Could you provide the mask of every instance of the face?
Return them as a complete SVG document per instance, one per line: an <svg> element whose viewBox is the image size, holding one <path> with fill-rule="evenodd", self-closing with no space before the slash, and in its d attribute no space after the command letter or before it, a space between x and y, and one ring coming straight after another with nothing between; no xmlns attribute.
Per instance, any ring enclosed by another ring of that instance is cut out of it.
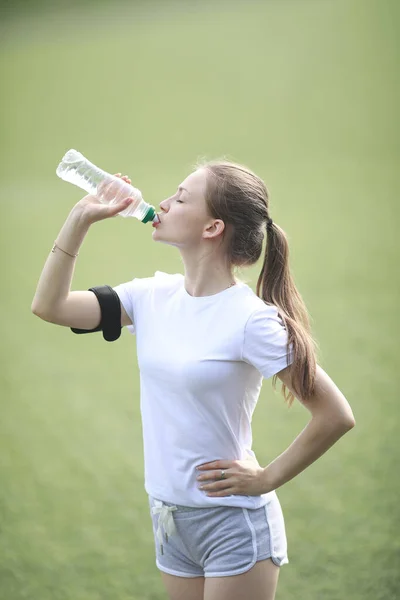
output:
<svg viewBox="0 0 400 600"><path fill-rule="evenodd" d="M175 194L160 203L160 210L159 214L160 222L153 232L153 240L180 247L194 247L213 237L217 236L222 232L224 225L222 221L209 216L205 199L207 176L206 169L198 169L187 177L179 186Z"/></svg>

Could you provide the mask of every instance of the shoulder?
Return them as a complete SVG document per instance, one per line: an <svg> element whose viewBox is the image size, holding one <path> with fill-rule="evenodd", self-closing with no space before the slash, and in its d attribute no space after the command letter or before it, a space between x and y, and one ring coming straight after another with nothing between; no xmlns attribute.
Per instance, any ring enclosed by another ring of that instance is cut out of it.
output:
<svg viewBox="0 0 400 600"><path fill-rule="evenodd" d="M283 322L275 305L265 303L253 293L254 297L249 296L249 308L248 317L245 325L242 352L242 359L257 368L266 380L288 366L292 361L291 349L288 346L288 334Z"/></svg>
<svg viewBox="0 0 400 600"><path fill-rule="evenodd" d="M180 273L171 274L160 271L156 271L153 278L154 282L154 287L159 288L166 288L171 287L178 286L182 283L184 279L184 275Z"/></svg>
<svg viewBox="0 0 400 600"><path fill-rule="evenodd" d="M242 283L241 286L240 302L245 318L245 337L250 340L256 338L265 339L265 335L270 335L274 333L282 333L286 332L283 321L279 314L278 308L272 304L268 304L256 295L254 291L247 285Z"/></svg>
<svg viewBox="0 0 400 600"><path fill-rule="evenodd" d="M277 307L274 305L265 303L262 299L258 297L252 289L245 283L241 282L240 287L241 287L240 300L241 305L244 309L247 320L246 326L250 327L259 324L261 320L266 322L272 320L282 324L282 320L279 316Z"/></svg>
<svg viewBox="0 0 400 600"><path fill-rule="evenodd" d="M115 286L114 289L119 295L124 297L129 296L135 301L141 298L147 298L157 290L164 291L175 289L181 285L183 280L183 275L179 274L170 274L159 271L156 271L153 276L141 278L142 277L136 277L131 280L119 285Z"/></svg>
<svg viewBox="0 0 400 600"><path fill-rule="evenodd" d="M160 271L156 271L153 276L147 277L136 277L122 285L127 285L133 289L142 290L151 290L156 289L167 288L181 283L184 278L183 274L170 274Z"/></svg>
<svg viewBox="0 0 400 600"><path fill-rule="evenodd" d="M271 304L267 304L262 301L262 305L256 306L249 316L246 326L247 329L256 330L261 326L265 328L269 327L274 329L278 326L280 328L284 328L284 324L279 314L277 307Z"/></svg>

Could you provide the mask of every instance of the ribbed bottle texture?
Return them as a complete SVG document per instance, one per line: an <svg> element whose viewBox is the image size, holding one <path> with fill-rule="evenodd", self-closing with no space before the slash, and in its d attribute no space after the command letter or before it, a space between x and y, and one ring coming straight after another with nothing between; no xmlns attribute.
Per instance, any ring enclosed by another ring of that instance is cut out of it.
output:
<svg viewBox="0 0 400 600"><path fill-rule="evenodd" d="M79 152L72 149L65 154L57 168L56 173L60 178L77 186L84 190L88 193L95 196L104 204L114 204L119 202L128 197L133 198L133 202L123 211L119 213L123 217L134 217L143 222L153 221L157 222L158 220L154 207L144 201L140 190L128 184L120 178L116 177L94 165Z"/></svg>

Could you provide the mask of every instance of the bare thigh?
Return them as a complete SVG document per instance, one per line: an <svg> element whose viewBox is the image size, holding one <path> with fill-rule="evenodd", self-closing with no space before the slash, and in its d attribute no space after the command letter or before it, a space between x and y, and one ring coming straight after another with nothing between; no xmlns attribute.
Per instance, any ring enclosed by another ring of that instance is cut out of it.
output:
<svg viewBox="0 0 400 600"><path fill-rule="evenodd" d="M244 600L274 600L277 586L280 568L273 563L271 559L266 559L258 562L247 572L238 575L225 577L214 577L206 578L204 589L204 600Z"/></svg>
<svg viewBox="0 0 400 600"><path fill-rule="evenodd" d="M162 580L169 596L169 600L203 600L204 594L204 577L198 577L190 578L180 577L161 572Z"/></svg>

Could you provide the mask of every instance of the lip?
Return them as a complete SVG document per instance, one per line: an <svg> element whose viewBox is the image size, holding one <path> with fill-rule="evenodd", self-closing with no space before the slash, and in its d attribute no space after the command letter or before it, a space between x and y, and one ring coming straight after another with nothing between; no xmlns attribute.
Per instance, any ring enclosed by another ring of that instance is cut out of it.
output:
<svg viewBox="0 0 400 600"><path fill-rule="evenodd" d="M157 227L161 224L161 220L160 215L161 214L157 213L156 214L158 221L156 222L153 221L152 226L156 228Z"/></svg>

